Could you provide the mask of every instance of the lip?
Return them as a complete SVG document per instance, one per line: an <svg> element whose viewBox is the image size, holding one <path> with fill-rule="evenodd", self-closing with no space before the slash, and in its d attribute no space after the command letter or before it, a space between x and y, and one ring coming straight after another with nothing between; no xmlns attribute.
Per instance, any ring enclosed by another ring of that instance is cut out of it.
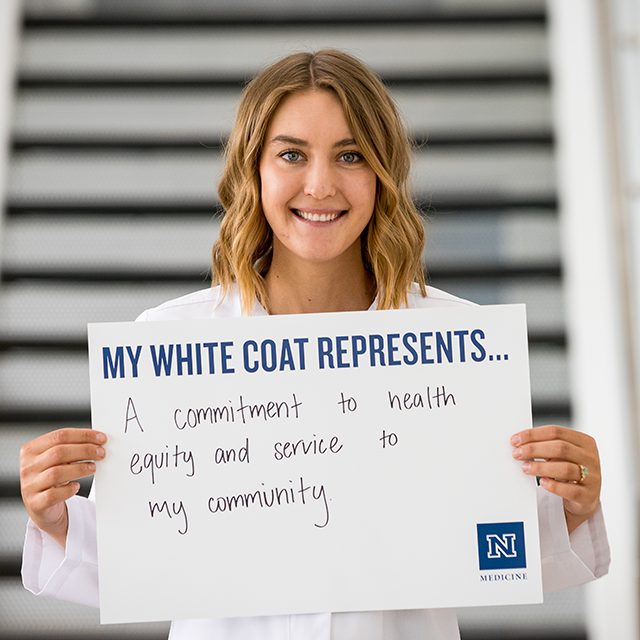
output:
<svg viewBox="0 0 640 640"><path fill-rule="evenodd" d="M298 218L307 222L326 223L333 222L342 216L347 211L340 209L326 209L304 208L291 208L292 213Z"/></svg>

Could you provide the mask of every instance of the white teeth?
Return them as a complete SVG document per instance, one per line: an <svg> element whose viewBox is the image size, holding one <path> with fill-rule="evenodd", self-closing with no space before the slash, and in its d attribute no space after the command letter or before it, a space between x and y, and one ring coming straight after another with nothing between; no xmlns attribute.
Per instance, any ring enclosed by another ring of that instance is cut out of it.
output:
<svg viewBox="0 0 640 640"><path fill-rule="evenodd" d="M309 213L299 210L294 210L297 215L302 218L306 220L323 222L332 221L339 217L340 213L324 214L313 213Z"/></svg>

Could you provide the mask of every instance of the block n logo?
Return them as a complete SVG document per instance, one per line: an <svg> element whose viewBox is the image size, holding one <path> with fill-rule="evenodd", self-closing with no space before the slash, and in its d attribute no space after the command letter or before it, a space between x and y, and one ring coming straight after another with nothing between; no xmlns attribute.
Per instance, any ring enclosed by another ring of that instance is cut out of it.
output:
<svg viewBox="0 0 640 640"><path fill-rule="evenodd" d="M496 534L490 534L486 535L486 539L488 546L487 558L497 558L502 557L513 558L517 557L517 553L515 546L516 535L512 533L506 533L501 536Z"/></svg>
<svg viewBox="0 0 640 640"><path fill-rule="evenodd" d="M510 523L477 524L478 548L480 570L511 569L526 568L526 558L524 536L524 526L522 522L514 522Z"/></svg>

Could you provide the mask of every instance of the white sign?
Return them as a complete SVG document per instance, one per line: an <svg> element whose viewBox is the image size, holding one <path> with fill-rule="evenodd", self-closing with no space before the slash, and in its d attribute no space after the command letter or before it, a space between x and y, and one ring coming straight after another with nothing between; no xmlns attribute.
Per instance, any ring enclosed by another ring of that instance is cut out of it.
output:
<svg viewBox="0 0 640 640"><path fill-rule="evenodd" d="M525 312L523 305L140 323L93 324L89 328L93 427L109 435L108 452L96 474L101 616L107 623L275 614L404 609L540 602L542 598L535 483L511 457L510 435L531 426L531 416Z"/></svg>

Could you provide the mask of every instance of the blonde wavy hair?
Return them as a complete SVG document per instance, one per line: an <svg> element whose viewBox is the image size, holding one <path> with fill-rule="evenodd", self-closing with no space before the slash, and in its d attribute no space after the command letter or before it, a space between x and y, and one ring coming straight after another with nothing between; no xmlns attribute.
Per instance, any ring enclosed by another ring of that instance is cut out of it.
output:
<svg viewBox="0 0 640 640"><path fill-rule="evenodd" d="M218 189L221 203L225 210L219 237L213 245L213 285L221 284L223 297L228 294L234 282L238 283L243 313L249 315L257 299L268 310L264 279L271 263L272 247L272 232L262 211L259 163L268 126L277 108L286 96L311 90L327 90L338 97L355 140L365 159L378 177L373 217L361 235L361 247L364 266L375 279L379 310L397 308L407 303L407 294L413 282L417 283L422 295L427 296L421 257L424 244L424 228L410 194L411 149L406 130L395 104L380 79L358 59L337 50L322 50L314 53L297 53L288 56L264 70L247 85L240 101L234 127L225 150L226 164Z"/></svg>

